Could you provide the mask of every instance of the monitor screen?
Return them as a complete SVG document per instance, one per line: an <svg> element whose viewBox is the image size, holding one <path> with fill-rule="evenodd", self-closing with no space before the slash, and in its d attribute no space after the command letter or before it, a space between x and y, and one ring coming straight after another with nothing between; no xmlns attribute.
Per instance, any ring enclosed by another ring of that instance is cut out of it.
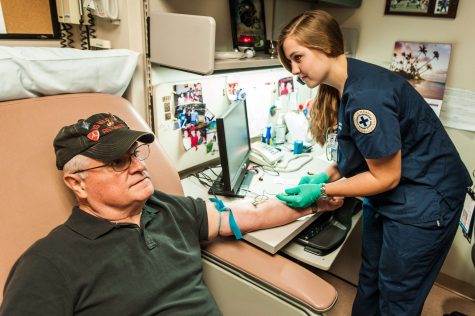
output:
<svg viewBox="0 0 475 316"><path fill-rule="evenodd" d="M250 143L246 104L244 100L239 100L234 102L228 110L222 115L216 119L218 142L222 171L220 188L216 187L215 183L212 188L214 194L239 196L239 189L246 175L249 163Z"/></svg>

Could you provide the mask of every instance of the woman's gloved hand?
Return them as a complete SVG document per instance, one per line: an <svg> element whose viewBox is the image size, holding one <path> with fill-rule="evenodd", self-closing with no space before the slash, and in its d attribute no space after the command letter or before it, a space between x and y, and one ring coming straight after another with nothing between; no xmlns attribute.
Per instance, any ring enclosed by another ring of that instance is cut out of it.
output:
<svg viewBox="0 0 475 316"><path fill-rule="evenodd" d="M302 184L313 184L326 183L329 181L329 177L328 176L325 172L323 172L313 175L303 176L300 180L299 185Z"/></svg>
<svg viewBox="0 0 475 316"><path fill-rule="evenodd" d="M317 201L321 194L321 190L323 183L317 184L301 184L295 187L285 189L285 194L279 194L275 197L285 202L289 206L293 208L304 208L308 207Z"/></svg>

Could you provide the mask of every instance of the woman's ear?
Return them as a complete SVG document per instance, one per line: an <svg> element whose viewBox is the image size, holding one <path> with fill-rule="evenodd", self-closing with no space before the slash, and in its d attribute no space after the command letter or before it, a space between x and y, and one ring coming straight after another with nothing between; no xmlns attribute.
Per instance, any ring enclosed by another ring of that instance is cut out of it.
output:
<svg viewBox="0 0 475 316"><path fill-rule="evenodd" d="M87 193L85 189L85 184L84 180L78 175L76 174L66 174L62 177L65 183L73 192L77 197L82 199L87 197Z"/></svg>

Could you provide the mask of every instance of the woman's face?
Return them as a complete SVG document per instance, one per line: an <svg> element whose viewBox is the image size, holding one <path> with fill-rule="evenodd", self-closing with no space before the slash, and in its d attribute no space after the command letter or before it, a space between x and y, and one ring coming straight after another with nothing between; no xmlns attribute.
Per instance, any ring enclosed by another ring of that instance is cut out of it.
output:
<svg viewBox="0 0 475 316"><path fill-rule="evenodd" d="M291 71L293 75L298 75L306 84L309 88L313 88L317 86L321 83L326 83L325 80L327 79L330 67L330 61L328 56L316 50L307 48L299 43L291 36L284 41L283 46L285 56L291 63Z"/></svg>

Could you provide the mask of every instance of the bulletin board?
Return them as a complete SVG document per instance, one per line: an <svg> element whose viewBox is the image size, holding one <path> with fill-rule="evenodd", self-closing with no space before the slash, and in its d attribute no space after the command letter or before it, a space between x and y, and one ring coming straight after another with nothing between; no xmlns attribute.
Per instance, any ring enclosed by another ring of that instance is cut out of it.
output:
<svg viewBox="0 0 475 316"><path fill-rule="evenodd" d="M60 39L60 33L59 24L57 19L56 0L0 0L0 39Z"/></svg>
<svg viewBox="0 0 475 316"><path fill-rule="evenodd" d="M186 84L193 86L197 83L201 84L201 100L215 117L222 115L229 107L231 100L240 95L231 91L232 88L243 89L245 93L250 136L253 137L260 136L263 128L277 121L278 115L270 116L270 108L274 103L277 107L276 113L282 113L290 104L291 95L296 97L296 104L305 103L312 95L312 90L303 85L295 86L295 93L286 95L280 98L279 106L272 96L277 97L276 87L281 78L292 76L284 69L280 67L269 69L256 69L239 72L214 74L210 76L202 76L194 74L182 73L164 68L157 70L157 77L164 80L153 87L154 109L154 130L157 135L162 146L171 160L175 162L175 167L179 173L184 173L188 170L194 169L198 166L209 164L218 159L219 155L218 147L215 143L209 153L204 143L195 147L191 144L185 143L186 137L190 137L189 133L184 133L183 129L177 128L176 123L181 126L179 111L174 111L180 103L181 94L177 87ZM212 140L213 133L208 131L206 139L208 145ZM167 117L168 112L174 113Z"/></svg>

